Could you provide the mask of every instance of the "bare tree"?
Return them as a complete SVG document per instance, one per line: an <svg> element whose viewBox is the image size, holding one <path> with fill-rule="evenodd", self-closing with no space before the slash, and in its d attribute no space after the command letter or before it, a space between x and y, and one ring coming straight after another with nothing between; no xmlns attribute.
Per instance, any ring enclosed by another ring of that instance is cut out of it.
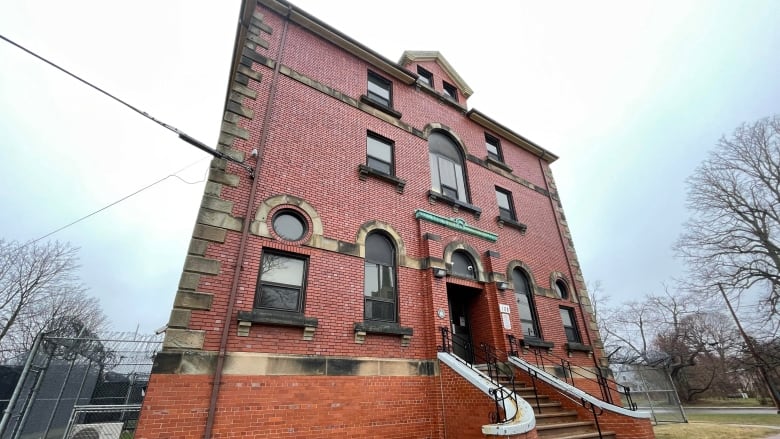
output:
<svg viewBox="0 0 780 439"><path fill-rule="evenodd" d="M89 297L76 275L77 267L77 249L67 244L56 242L26 245L0 240L0 335L0 356L6 359L29 349L35 337L40 331L55 335L62 331L67 332L76 320L93 331L100 329L106 320L96 298Z"/></svg>
<svg viewBox="0 0 780 439"><path fill-rule="evenodd" d="M752 288L761 290L760 304L765 318L780 315L780 115L739 126L731 136L721 138L716 147L688 180L688 206L693 214L676 246L678 253L685 258L689 265L693 281L704 290L715 291L719 284L735 291L744 291Z"/></svg>

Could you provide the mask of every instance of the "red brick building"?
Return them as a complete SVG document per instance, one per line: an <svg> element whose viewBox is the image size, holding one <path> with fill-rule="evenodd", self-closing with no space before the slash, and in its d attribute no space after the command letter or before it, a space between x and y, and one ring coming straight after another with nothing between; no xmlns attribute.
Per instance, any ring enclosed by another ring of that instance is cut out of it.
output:
<svg viewBox="0 0 780 439"><path fill-rule="evenodd" d="M227 157L214 159L169 322L163 352L158 355L136 434L138 438L264 437L437 438L502 436L513 437L562 437L573 434L599 435L591 407L605 409L597 419L604 437L652 438L648 420L585 395L571 383L603 399L620 400L617 390L603 391L603 352L550 167L558 157L466 104L472 90L439 52L405 52L398 63L386 59L301 10L281 0L244 1L218 149ZM497 383L496 368L517 380L513 394ZM496 405L496 395L511 396Z"/></svg>

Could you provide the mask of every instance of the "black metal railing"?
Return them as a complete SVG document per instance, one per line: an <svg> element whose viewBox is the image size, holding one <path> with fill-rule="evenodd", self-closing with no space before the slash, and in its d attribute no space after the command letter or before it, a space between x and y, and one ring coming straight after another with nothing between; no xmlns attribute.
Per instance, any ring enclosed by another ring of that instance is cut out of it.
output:
<svg viewBox="0 0 780 439"><path fill-rule="evenodd" d="M637 405L633 401L630 388L606 377L600 368L595 368L596 379L579 372L572 366L570 361L566 359L553 354L543 348L529 347L533 354L535 363L538 368L542 369L547 365L558 367L562 369L563 380L569 384L576 387L575 380L575 375L580 379L592 382L596 384L600 390L601 395L594 395L587 391L585 392L598 399L613 405L619 405L625 408L633 411L637 411ZM520 341L510 334L508 336L510 348L510 354L514 356L518 356L522 349ZM615 404L613 395L616 393L622 398L619 404Z"/></svg>
<svg viewBox="0 0 780 439"><path fill-rule="evenodd" d="M485 364L487 375L495 387L488 391L495 404L495 410L490 412L488 416L491 423L498 424L506 423L512 420L507 417L506 403L517 405L515 387L515 377L512 369L499 361L499 357L496 349L487 344L481 343L479 351L474 351L468 342L462 343L450 336L450 330L446 327L440 327L442 344L438 347L440 351L449 353L473 370L482 371L473 364L455 354L453 349L456 345L474 357L474 363Z"/></svg>

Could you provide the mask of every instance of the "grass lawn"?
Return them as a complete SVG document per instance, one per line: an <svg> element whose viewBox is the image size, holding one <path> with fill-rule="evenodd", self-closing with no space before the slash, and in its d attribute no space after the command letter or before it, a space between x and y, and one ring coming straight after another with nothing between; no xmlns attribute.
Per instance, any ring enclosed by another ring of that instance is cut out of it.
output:
<svg viewBox="0 0 780 439"><path fill-rule="evenodd" d="M760 425L780 426L780 415L776 414L686 414L690 422L702 422L724 424L737 424Z"/></svg>
<svg viewBox="0 0 780 439"><path fill-rule="evenodd" d="M721 439L725 438L736 439L760 439L778 433L778 430L756 427L736 427L723 425L703 424L665 424L654 427L656 439Z"/></svg>
<svg viewBox="0 0 780 439"><path fill-rule="evenodd" d="M685 406L698 407L696 406L728 407L771 407L773 406L771 401L765 401L768 403L763 405L756 398L736 399L720 399L715 398L711 399L703 399L697 400L691 403L686 403Z"/></svg>
<svg viewBox="0 0 780 439"><path fill-rule="evenodd" d="M719 439L723 438L738 439L756 439L765 438L773 434L780 434L780 430L765 428L760 426L780 426L780 415L774 414L688 414L689 424L663 424L653 427L657 439ZM736 424L755 425L755 427L740 427L721 424Z"/></svg>

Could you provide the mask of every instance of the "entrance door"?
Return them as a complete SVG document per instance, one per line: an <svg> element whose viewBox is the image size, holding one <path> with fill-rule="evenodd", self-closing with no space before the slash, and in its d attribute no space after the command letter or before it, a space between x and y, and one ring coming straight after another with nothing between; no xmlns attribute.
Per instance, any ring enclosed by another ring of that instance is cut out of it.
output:
<svg viewBox="0 0 780 439"><path fill-rule="evenodd" d="M464 291L460 291L453 285L448 285L448 300L451 328L451 334L453 353L464 360L470 363L474 362L473 351L473 346L469 322L469 304L474 296Z"/></svg>

